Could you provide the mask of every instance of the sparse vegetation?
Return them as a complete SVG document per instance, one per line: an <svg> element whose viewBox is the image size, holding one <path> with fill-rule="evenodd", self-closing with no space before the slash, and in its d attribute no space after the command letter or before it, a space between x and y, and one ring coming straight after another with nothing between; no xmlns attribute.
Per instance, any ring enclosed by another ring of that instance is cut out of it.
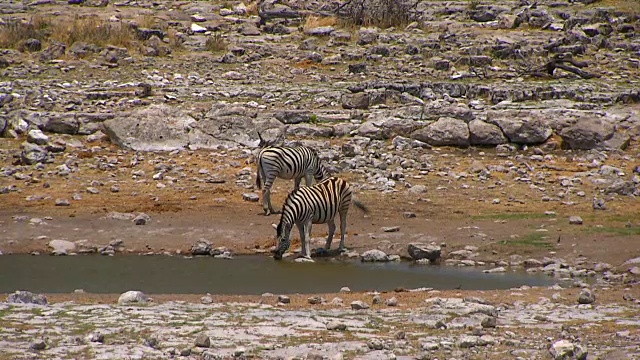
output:
<svg viewBox="0 0 640 360"><path fill-rule="evenodd" d="M213 35L208 38L207 39L205 45L206 50L212 52L221 52L226 50L228 45L226 41L221 35L220 33L214 31Z"/></svg>
<svg viewBox="0 0 640 360"><path fill-rule="evenodd" d="M76 17L72 22L61 22L53 24L53 31L50 39L59 41L68 45L71 45L76 42L83 42L100 46L111 45L122 47L131 48L134 42L134 34L132 29L128 26L122 23L112 23L97 17L82 18Z"/></svg>
<svg viewBox="0 0 640 360"><path fill-rule="evenodd" d="M27 22L12 22L0 27L0 47L20 49L27 39L36 39L42 42L59 41L69 46L77 42L83 42L100 46L111 45L130 48L134 42L134 33L130 27L122 23L111 23L96 16L86 17L74 17L72 21L56 20L48 20L38 16L34 16Z"/></svg>
<svg viewBox="0 0 640 360"><path fill-rule="evenodd" d="M600 227L587 227L582 230L585 232L591 234L611 234L629 236L636 236L640 235L640 227L637 226L627 227L598 226Z"/></svg>
<svg viewBox="0 0 640 360"><path fill-rule="evenodd" d="M490 214L486 214L476 215L472 216L472 219L477 220L517 220L536 219L551 218L552 216L541 213L533 213L524 212L520 213L510 213Z"/></svg>
<svg viewBox="0 0 640 360"><path fill-rule="evenodd" d="M545 248L549 248L553 245L549 241L548 237L544 234L535 232L536 233L530 233L522 237L506 240L501 241L500 244L505 245L530 246L532 247Z"/></svg>
<svg viewBox="0 0 640 360"><path fill-rule="evenodd" d="M480 4L480 0L470 0L468 5L468 9L471 10L477 10Z"/></svg>
<svg viewBox="0 0 640 360"><path fill-rule="evenodd" d="M337 23L337 19L334 17L326 17L311 15L306 18L303 28L305 31L316 28L321 27L332 26Z"/></svg>
<svg viewBox="0 0 640 360"><path fill-rule="evenodd" d="M185 50L184 42L183 38L180 37L176 31L171 30L167 32L167 36L169 40L169 46L175 51L180 52Z"/></svg>
<svg viewBox="0 0 640 360"><path fill-rule="evenodd" d="M26 40L31 39L44 40L51 32L50 26L51 24L39 16L34 16L27 22L20 21L12 22L8 22L7 24L0 26L0 48L20 48Z"/></svg>
<svg viewBox="0 0 640 360"><path fill-rule="evenodd" d="M402 28L409 24L412 20L412 11L418 2L407 0L352 0L345 3L337 12L340 19L347 26L376 26L384 29L392 27L397 27Z"/></svg>
<svg viewBox="0 0 640 360"><path fill-rule="evenodd" d="M258 1L253 1L246 5L247 7L247 14L250 15L258 15Z"/></svg>

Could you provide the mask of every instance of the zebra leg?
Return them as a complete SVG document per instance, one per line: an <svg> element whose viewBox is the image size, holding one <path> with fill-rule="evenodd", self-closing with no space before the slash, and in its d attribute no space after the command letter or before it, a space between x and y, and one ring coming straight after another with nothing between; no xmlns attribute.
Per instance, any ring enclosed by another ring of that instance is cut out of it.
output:
<svg viewBox="0 0 640 360"><path fill-rule="evenodd" d="M267 216L271 214L272 207L271 203L270 194L270 187L266 187L262 190L263 202L263 209L265 216Z"/></svg>
<svg viewBox="0 0 640 360"><path fill-rule="evenodd" d="M305 255L306 253L306 247L305 228L305 224L303 223L298 223L297 226L300 234L301 248L302 246L301 253L298 255L301 257Z"/></svg>
<svg viewBox="0 0 640 360"><path fill-rule="evenodd" d="M300 230L301 240L302 249L301 256L311 260L311 246L310 242L311 226L312 225L311 220L301 224Z"/></svg>
<svg viewBox="0 0 640 360"><path fill-rule="evenodd" d="M330 248L335 232L336 227L335 222L336 221L332 220L328 222L328 235L325 246L325 250L329 252Z"/></svg>
<svg viewBox="0 0 640 360"><path fill-rule="evenodd" d="M309 173L305 173L304 178L305 176L305 183L307 187L311 186L313 179L313 174Z"/></svg>
<svg viewBox="0 0 640 360"><path fill-rule="evenodd" d="M345 244L345 240L347 221L346 223L347 215L347 210L341 210L343 211L339 211L340 217L340 224L341 238L338 250L342 252L346 251Z"/></svg>
<svg viewBox="0 0 640 360"><path fill-rule="evenodd" d="M300 184L302 179L301 177L296 177L294 181L294 190L298 190L300 188Z"/></svg>
<svg viewBox="0 0 640 360"><path fill-rule="evenodd" d="M276 178L275 174L268 174L265 177L265 182L264 187L262 192L263 198L263 210L266 217L273 213L274 214L278 213L273 207L271 201L271 189Z"/></svg>

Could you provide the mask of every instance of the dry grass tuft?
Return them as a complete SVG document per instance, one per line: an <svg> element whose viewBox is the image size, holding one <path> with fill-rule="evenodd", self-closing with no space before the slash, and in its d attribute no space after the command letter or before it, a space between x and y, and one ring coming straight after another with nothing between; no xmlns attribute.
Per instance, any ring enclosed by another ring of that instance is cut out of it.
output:
<svg viewBox="0 0 640 360"><path fill-rule="evenodd" d="M184 39L179 36L175 30L169 30L167 34L167 36L169 39L169 45L173 51L177 52L181 52L186 50L185 46L184 45Z"/></svg>
<svg viewBox="0 0 640 360"><path fill-rule="evenodd" d="M27 39L37 39L41 41L45 40L51 32L51 24L43 18L39 16L34 16L27 22L22 21L16 22L10 22L0 27L0 48L19 48Z"/></svg>
<svg viewBox="0 0 640 360"><path fill-rule="evenodd" d="M625 12L636 16L640 16L640 2L637 0L602 0L586 6L592 8L610 7L614 8L619 11Z"/></svg>
<svg viewBox="0 0 640 360"><path fill-rule="evenodd" d="M138 15L134 20L138 26L138 27L143 28L156 28L158 25L158 20L154 16L148 15Z"/></svg>
<svg viewBox="0 0 640 360"><path fill-rule="evenodd" d="M342 24L347 27L372 26L380 27L384 29L392 27L403 28L411 22L414 14L412 12L417 2L410 0L359 0L361 1L350 2L341 8L338 14Z"/></svg>
<svg viewBox="0 0 640 360"><path fill-rule="evenodd" d="M76 17L72 22L61 22L54 25L55 31L51 34L51 39L56 40L71 45L76 42L83 42L100 46L112 45L129 48L133 46L135 36L133 31L129 26L122 23L114 23L95 17L82 18Z"/></svg>
<svg viewBox="0 0 640 360"><path fill-rule="evenodd" d="M224 51L226 50L228 45L226 41L221 35L220 33L214 31L213 35L207 38L205 45L206 50L210 51L211 52L219 52Z"/></svg>
<svg viewBox="0 0 640 360"><path fill-rule="evenodd" d="M306 19L305 23L303 27L304 30L308 30L320 27L333 26L337 23L337 19L333 16L325 17L313 15L309 15Z"/></svg>
<svg viewBox="0 0 640 360"><path fill-rule="evenodd" d="M69 46L77 42L83 42L100 46L111 45L130 48L134 42L134 33L130 27L121 23L111 23L96 16L86 17L76 17L70 21L60 20L49 20L39 17L33 17L29 22L14 22L0 27L0 47L7 48L19 48L24 41L31 38L37 39L43 42L50 41L59 41Z"/></svg>
<svg viewBox="0 0 640 360"><path fill-rule="evenodd" d="M258 11L259 1L253 1L246 5L247 9L247 14L250 15L258 15Z"/></svg>

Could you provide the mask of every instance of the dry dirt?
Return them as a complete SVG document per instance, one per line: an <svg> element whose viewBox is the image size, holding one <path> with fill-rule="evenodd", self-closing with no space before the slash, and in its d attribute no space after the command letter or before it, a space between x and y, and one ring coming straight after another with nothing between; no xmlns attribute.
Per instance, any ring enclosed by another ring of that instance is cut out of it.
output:
<svg viewBox="0 0 640 360"><path fill-rule="evenodd" d="M254 191L235 186L235 175L246 167L254 168L250 160L239 158L232 162L234 156L214 157L210 151L184 151L172 156L165 154L145 154L145 161L135 167L147 173L144 180L133 179L127 166L134 153L121 150L105 142L95 152L70 148L64 157L77 157L81 163L89 164L104 156L118 157L124 165L118 165L119 170L106 172L84 166L66 178L48 174L62 159L30 174L35 180L19 186L21 191L2 195L0 206L0 248L4 253L47 252L47 243L52 239L85 240L93 244L105 244L114 239L122 239L129 252L185 252L199 239L209 240L216 246L228 246L235 254L252 253L257 249L267 249L274 244L275 231L270 226L278 221L278 215L262 216L261 204L244 201L241 194ZM353 208L349 216L347 247L360 252L374 248L401 255L410 241L425 240L446 243L446 252L470 245L478 246L483 260L507 259L513 254L536 258L547 256L573 260L577 257L586 257L586 264L605 261L617 267L627 259L640 256L639 202L632 197L618 197L608 202L606 211L593 211L590 196L594 191L586 181L582 188L588 195L584 198L573 198L575 205L563 205L558 202L542 202L540 193L529 188L529 184L516 182L497 174L485 184L470 179L454 180L431 173L413 183L427 185L428 193L417 196L402 190L393 194L382 194L376 191L360 191L357 196L371 209L368 216ZM441 148L428 151L438 155L434 168L449 167L455 172L468 171L472 160L477 159L486 164L502 164L506 161L491 150ZM188 177L161 189L149 178L153 171L152 159L183 165ZM145 212L153 219L148 225L137 226L129 221L108 219L106 215L112 211L134 213ZM560 170L547 169L549 182L585 170L575 163L558 161L555 166ZM211 172L226 181L222 185L193 180L200 168L208 169L229 162L224 172ZM280 204L293 183L278 179L274 191L274 204ZM55 199L70 199L74 193L81 193L83 198L67 207L54 206ZM635 163L616 159L606 162L630 174ZM44 218L47 225L35 225L13 219L15 215ZM100 182L98 195L87 193L85 189L94 180ZM572 215L581 215L584 225L569 225L568 217ZM315 226L313 236L319 239L326 235L326 226ZM5 140L3 148L16 150L19 141ZM399 232L385 233L380 228L399 225ZM356 183L364 180L351 174L339 174ZM31 195L45 196L45 200L25 201ZM403 212L415 212L416 218L404 218ZM109 191L111 184L119 184L120 192ZM488 187L501 179L503 186ZM501 204L491 204L494 198L502 199ZM557 215L545 215L544 211L554 211Z"/></svg>

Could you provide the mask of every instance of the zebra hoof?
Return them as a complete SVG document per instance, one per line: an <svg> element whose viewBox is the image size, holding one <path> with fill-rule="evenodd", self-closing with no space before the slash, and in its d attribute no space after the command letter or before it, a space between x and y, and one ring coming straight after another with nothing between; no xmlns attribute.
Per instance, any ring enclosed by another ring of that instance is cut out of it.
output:
<svg viewBox="0 0 640 360"><path fill-rule="evenodd" d="M293 261L300 263L314 263L315 261L309 257L303 256L297 258Z"/></svg>

